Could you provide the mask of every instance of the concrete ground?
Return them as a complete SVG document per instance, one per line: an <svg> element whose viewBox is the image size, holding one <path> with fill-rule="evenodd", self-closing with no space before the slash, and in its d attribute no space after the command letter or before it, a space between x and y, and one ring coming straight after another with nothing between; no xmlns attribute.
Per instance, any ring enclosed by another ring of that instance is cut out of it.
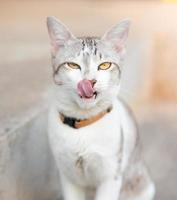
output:
<svg viewBox="0 0 177 200"><path fill-rule="evenodd" d="M176 182L177 184L177 168L176 170L177 162L177 135L176 137L177 129L177 114L165 109L161 108L160 110L153 108L146 113L146 117L141 117L143 118L140 123L140 131L144 148L145 155L145 159L148 165L151 172L156 185L157 194L155 199L158 200L177 200ZM173 109L177 111L175 107Z"/></svg>

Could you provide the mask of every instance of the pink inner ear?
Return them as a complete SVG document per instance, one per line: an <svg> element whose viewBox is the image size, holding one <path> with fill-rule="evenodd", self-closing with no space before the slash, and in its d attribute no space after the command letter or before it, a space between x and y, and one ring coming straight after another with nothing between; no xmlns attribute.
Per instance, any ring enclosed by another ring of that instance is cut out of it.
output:
<svg viewBox="0 0 177 200"><path fill-rule="evenodd" d="M70 38L68 34L67 37L63 39L54 38L56 37L54 35L52 38L51 44L52 48L51 51L52 55L56 55L56 54L60 48L64 46L64 43L69 41Z"/></svg>
<svg viewBox="0 0 177 200"><path fill-rule="evenodd" d="M117 52L121 52L124 48L126 39L127 39L128 35L128 30L126 30L121 34L120 34L119 38L116 42L116 50Z"/></svg>
<svg viewBox="0 0 177 200"><path fill-rule="evenodd" d="M122 51L123 50L123 46L116 46L116 50L118 53Z"/></svg>
<svg viewBox="0 0 177 200"><path fill-rule="evenodd" d="M56 55L56 54L58 51L60 47L61 46L63 45L59 45L61 44L56 42L57 41L52 41L51 44L52 47L51 50L52 55Z"/></svg>

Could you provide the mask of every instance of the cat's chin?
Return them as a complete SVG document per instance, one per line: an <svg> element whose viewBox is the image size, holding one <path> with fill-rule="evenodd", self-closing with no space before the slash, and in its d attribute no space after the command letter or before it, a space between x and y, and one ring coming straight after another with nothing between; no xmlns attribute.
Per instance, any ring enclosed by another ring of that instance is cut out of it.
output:
<svg viewBox="0 0 177 200"><path fill-rule="evenodd" d="M78 106L83 109L87 109L92 108L97 104L98 100L96 96L95 95L89 98L84 98L78 97L77 102Z"/></svg>

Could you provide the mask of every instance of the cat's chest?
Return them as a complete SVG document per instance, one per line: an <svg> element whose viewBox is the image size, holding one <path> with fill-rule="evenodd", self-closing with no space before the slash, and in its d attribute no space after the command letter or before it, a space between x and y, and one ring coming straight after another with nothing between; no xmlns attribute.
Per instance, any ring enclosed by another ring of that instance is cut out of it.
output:
<svg viewBox="0 0 177 200"><path fill-rule="evenodd" d="M60 168L65 171L68 175L74 179L78 178L87 180L88 183L90 178L92 180L96 177L102 178L102 176L110 176L110 173L114 174L117 167L118 153L120 145L120 127L119 120L115 118L115 113L110 113L102 119L87 127L78 129L77 130L69 127L59 122L57 124L53 124L50 128L49 134L50 142L56 161Z"/></svg>
<svg viewBox="0 0 177 200"><path fill-rule="evenodd" d="M102 152L106 154L110 154L114 152L118 147L119 142L121 134L120 133L121 126L119 116L116 111L113 110L105 116L99 120L90 125L77 129L71 127L63 123L55 113L52 113L49 118L49 137L50 141L52 144L51 146L57 151L67 151L71 153L80 152Z"/></svg>

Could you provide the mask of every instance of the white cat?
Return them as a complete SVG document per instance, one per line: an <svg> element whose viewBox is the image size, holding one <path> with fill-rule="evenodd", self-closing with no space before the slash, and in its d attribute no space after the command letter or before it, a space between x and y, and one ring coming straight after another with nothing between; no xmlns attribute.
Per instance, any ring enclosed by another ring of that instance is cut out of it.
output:
<svg viewBox="0 0 177 200"><path fill-rule="evenodd" d="M55 84L55 94L50 111L49 118L49 137L51 148L59 170L61 179L64 200L85 200L85 190L89 187L96 189L95 200L152 200L155 192L154 186L140 157L139 146L139 138L135 122L127 107L117 96L119 91L121 74L121 63L125 54L125 43L127 39L130 24L129 20L125 20L108 31L101 38L91 37L76 38L69 30L54 17L47 17L47 24L51 41L52 51L53 76Z"/></svg>

